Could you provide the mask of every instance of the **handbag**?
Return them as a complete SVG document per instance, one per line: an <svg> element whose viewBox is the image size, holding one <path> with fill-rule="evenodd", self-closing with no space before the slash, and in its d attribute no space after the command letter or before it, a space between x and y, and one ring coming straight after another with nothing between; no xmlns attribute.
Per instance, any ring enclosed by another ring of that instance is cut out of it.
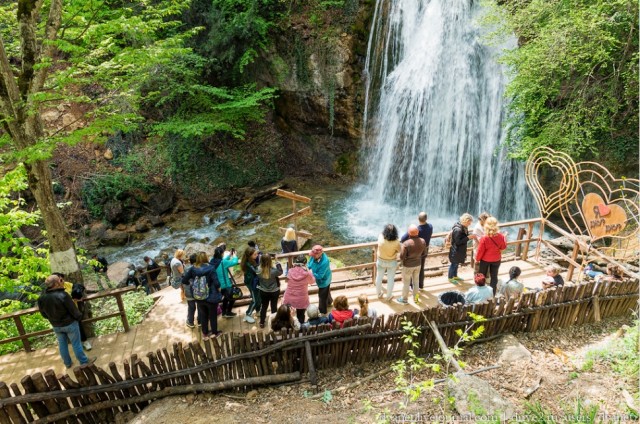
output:
<svg viewBox="0 0 640 424"><path fill-rule="evenodd" d="M171 275L168 277L169 283L174 289L179 289L182 283L181 284L181 279L176 279L171 276Z"/></svg>
<svg viewBox="0 0 640 424"><path fill-rule="evenodd" d="M230 270L228 270L228 274L232 283L231 292L231 298L235 300L240 299L244 296L243 295L242 290L238 287L236 282L232 274L231 274Z"/></svg>

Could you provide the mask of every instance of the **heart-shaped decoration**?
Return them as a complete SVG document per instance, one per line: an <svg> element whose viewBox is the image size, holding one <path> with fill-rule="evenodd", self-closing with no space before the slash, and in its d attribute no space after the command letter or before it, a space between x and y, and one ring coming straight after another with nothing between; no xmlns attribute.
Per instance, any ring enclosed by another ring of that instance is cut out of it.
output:
<svg viewBox="0 0 640 424"><path fill-rule="evenodd" d="M582 211L588 231L591 236L592 240L599 239L603 237L611 237L623 231L626 225L627 215L623 207L616 204L606 205L600 195L594 193L590 193L584 196L582 203Z"/></svg>
<svg viewBox="0 0 640 424"><path fill-rule="evenodd" d="M598 204L597 206L599 213L600 216L604 217L610 214L611 210L608 205L601 203L602 204Z"/></svg>
<svg viewBox="0 0 640 424"><path fill-rule="evenodd" d="M566 154L561 152L557 152L547 147L539 147L533 151L526 165L525 172L525 180L530 189L539 208L541 216L545 218L549 217L552 213L566 205L573 200L579 188L579 181L577 177L577 167L573 160ZM541 175L546 174L548 175L550 170L557 171L559 179L558 189L552 193L547 193L540 180Z"/></svg>

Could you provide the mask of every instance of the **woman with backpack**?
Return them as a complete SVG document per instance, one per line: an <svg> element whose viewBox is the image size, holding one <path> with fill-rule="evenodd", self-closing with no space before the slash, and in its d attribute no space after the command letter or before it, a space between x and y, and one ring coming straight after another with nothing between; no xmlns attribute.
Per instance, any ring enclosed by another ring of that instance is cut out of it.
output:
<svg viewBox="0 0 640 424"><path fill-rule="evenodd" d="M479 272L486 277L490 274L491 280L490 285L495 296L497 287L498 277L498 273L501 262L501 252L506 249L506 240L504 235L499 232L498 222L496 218L492 217L488 217L485 222L484 227L485 235L480 238L476 255L476 261L479 262Z"/></svg>
<svg viewBox="0 0 640 424"><path fill-rule="evenodd" d="M251 324L255 323L255 319L252 316L253 312L257 312L259 315L261 305L260 292L257 287L258 278L257 273L258 264L257 261L259 253L254 247L249 247L245 250L240 262L240 266L243 273L245 286L249 289L251 296L251 301L248 307L243 321Z"/></svg>
<svg viewBox="0 0 640 424"><path fill-rule="evenodd" d="M199 252L196 257L196 262L183 276L182 283L191 286L192 294L195 300L198 310L198 315L204 337L213 336L217 336L222 333L217 329L217 308L222 298L215 265L210 265L206 252Z"/></svg>
<svg viewBox="0 0 640 424"><path fill-rule="evenodd" d="M276 313L277 305L280 293L279 279L277 278L283 273L282 266L278 263L276 263L276 267L272 266L272 257L268 254L262 254L260 261L260 266L258 269L258 288L260 291L261 300L260 321L260 328L264 328L265 324L268 306L270 305L271 313Z"/></svg>

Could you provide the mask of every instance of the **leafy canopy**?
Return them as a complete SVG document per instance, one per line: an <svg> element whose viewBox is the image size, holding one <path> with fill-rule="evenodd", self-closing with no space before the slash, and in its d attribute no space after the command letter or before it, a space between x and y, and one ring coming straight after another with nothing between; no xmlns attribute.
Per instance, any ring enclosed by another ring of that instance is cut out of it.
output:
<svg viewBox="0 0 640 424"><path fill-rule="evenodd" d="M516 33L521 45L506 52L501 59L511 70L512 79L507 89L510 129L508 136L508 145L514 157L525 158L538 146L548 146L568 153L575 158L590 158L601 152L603 157L615 160L627 160L630 155L637 159L638 135L638 2L630 0L581 0L569 2L562 0L507 0L493 4L493 23L500 20L502 35Z"/></svg>

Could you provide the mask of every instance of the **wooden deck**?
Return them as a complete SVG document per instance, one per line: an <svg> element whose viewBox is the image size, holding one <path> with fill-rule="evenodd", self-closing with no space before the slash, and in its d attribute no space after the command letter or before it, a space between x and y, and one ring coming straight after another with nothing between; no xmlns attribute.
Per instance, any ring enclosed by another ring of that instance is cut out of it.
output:
<svg viewBox="0 0 640 424"><path fill-rule="evenodd" d="M199 328L189 329L185 324L187 304L180 302L180 291L168 287L154 294L159 299L144 321L139 325L132 327L128 333L117 333L90 339L94 349L87 353L89 357L97 356L96 365L106 368L111 361L119 365L133 354L144 357L147 352L171 345L175 342L187 343L201 338ZM357 307L357 297L363 293L368 295L371 307L375 308L380 315L420 309L437 304L437 294L450 290L464 291L473 286L471 267L461 267L458 274L466 280L461 284L454 286L447 281L446 275L425 279L425 289L420 291L420 303L416 304L412 300L407 306L392 302L382 302L377 299L374 284L334 292L333 297L344 293L349 299L351 308ZM8 384L14 382L18 383L23 376L53 368L58 375L67 372L61 359L56 345L29 353L22 351L0 356L0 380ZM506 278L509 269L513 266L519 266L522 270L521 280L527 287L539 287L544 272L538 263L531 261L513 261L503 263L500 269L500 278ZM248 324L242 321L246 306L235 308L238 316L232 319L218 318L219 331L230 332L261 331L257 324ZM402 290L402 281L396 281L394 288L394 296L399 296ZM334 273L334 280L343 279L345 273ZM311 295L311 302L317 304L317 295Z"/></svg>

